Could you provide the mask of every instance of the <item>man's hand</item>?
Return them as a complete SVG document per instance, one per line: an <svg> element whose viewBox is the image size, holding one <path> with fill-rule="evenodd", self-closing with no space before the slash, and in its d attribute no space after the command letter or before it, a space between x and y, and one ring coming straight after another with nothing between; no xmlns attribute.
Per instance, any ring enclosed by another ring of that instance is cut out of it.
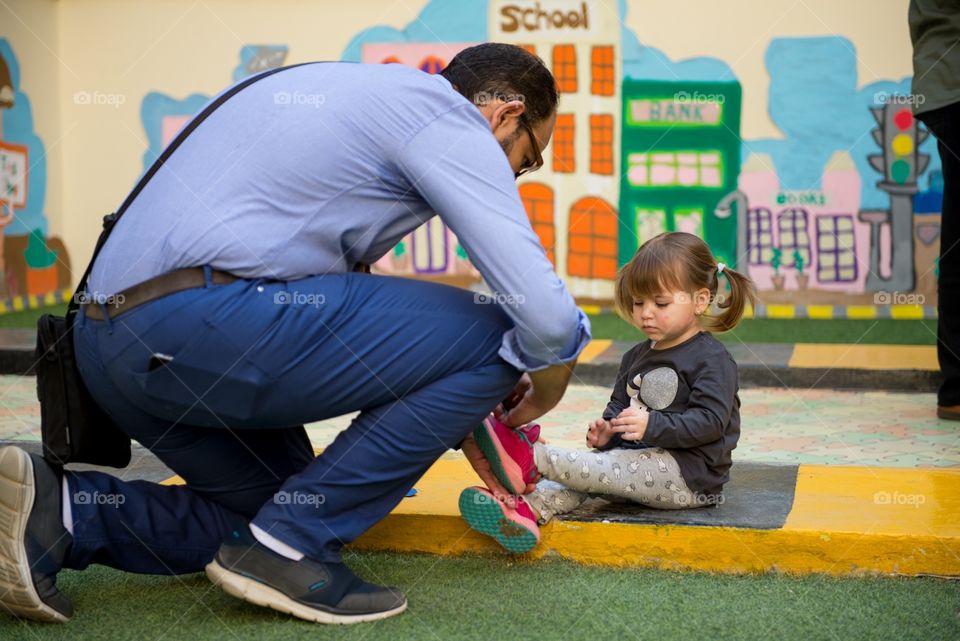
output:
<svg viewBox="0 0 960 641"><path fill-rule="evenodd" d="M511 392L494 410L494 417L503 422L508 412L519 404L527 392L533 385L529 373L523 373L515 388Z"/></svg>
<svg viewBox="0 0 960 641"><path fill-rule="evenodd" d="M644 436L649 418L649 414L646 409L640 410L634 407L628 407L621 412L617 417L611 420L612 431L616 433L620 433L623 440L634 441L640 441Z"/></svg>
<svg viewBox="0 0 960 641"><path fill-rule="evenodd" d="M511 427L518 427L526 424L544 415L560 401L565 391L577 360L568 363L555 365L524 375L528 380L530 384L520 396L519 402L511 409L499 417L501 421ZM521 385L526 384L523 377L514 392L519 391Z"/></svg>
<svg viewBox="0 0 960 641"><path fill-rule="evenodd" d="M587 447L594 449L598 449L607 445L616 432L613 430L610 422L602 418L592 421L588 426L588 431L586 435L586 441Z"/></svg>
<svg viewBox="0 0 960 641"><path fill-rule="evenodd" d="M503 501L511 508L516 508L516 501L497 479L493 473L488 461L474 440L473 435L469 434L463 441L461 445L461 450L470 463L474 470L483 482L493 493L496 498Z"/></svg>

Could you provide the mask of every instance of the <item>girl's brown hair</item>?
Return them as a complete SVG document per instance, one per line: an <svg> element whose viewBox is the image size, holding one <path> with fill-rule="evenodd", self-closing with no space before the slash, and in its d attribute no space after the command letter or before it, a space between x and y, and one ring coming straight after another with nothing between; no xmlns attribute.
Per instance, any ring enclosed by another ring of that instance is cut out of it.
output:
<svg viewBox="0 0 960 641"><path fill-rule="evenodd" d="M633 323L632 316L634 300L651 297L665 291L681 291L693 293L702 288L709 289L711 303L715 302L721 313L714 315L708 313L700 322L706 330L721 332L733 329L741 320L748 302L753 305L756 300L755 288L749 278L725 266L722 272L730 287L729 297L716 295L719 283L718 264L706 243L695 235L683 232L669 232L660 234L644 243L629 262L619 270L615 287L615 310L628 322Z"/></svg>

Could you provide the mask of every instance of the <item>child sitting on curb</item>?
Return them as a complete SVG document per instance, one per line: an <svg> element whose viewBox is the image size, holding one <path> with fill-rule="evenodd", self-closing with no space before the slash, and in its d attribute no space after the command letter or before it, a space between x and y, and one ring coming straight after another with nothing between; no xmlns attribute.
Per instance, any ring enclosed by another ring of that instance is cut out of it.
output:
<svg viewBox="0 0 960 641"><path fill-rule="evenodd" d="M540 426L532 424L513 430L491 414L473 434L497 477L508 491L521 496L530 484L539 482L533 492L517 499L515 509L496 499L488 489L476 487L462 491L459 508L470 527L497 540L504 548L521 554L539 543L539 525L576 508L593 495L664 509L690 508L720 503L740 431L737 363L710 332L732 330L741 319L747 303L756 300L750 279L715 261L707 245L695 235L678 232L661 234L644 243L618 274L615 295L617 312L648 337L624 354L613 393L601 418L590 423L585 440L591 451L558 448L540 441ZM715 298L721 276L730 284L729 300L717 303L723 313L705 316Z"/></svg>

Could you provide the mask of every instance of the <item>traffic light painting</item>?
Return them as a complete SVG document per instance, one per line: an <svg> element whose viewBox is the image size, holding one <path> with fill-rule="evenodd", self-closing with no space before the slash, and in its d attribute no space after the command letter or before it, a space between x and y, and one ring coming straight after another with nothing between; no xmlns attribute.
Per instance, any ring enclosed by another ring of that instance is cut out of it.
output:
<svg viewBox="0 0 960 641"><path fill-rule="evenodd" d="M919 145L928 137L929 132L919 127L909 104L891 102L883 106L871 109L879 126L871 132L884 153L867 157L871 166L884 175L884 180L877 184L881 189L903 193L914 193L918 190L917 183L918 176L923 173L930 161L929 155L917 153Z"/></svg>

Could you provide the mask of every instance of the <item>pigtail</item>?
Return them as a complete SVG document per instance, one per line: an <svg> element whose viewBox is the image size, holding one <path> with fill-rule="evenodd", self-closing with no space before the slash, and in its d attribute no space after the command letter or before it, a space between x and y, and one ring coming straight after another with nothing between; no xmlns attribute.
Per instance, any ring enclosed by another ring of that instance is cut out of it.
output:
<svg viewBox="0 0 960 641"><path fill-rule="evenodd" d="M722 301L718 301L717 306L722 312L717 315L708 316L703 321L704 328L714 332L723 332L731 330L739 323L745 312L747 303L756 306L756 293L752 281L744 275L726 266L722 272L715 277L719 280L724 277L729 284L730 290L729 297Z"/></svg>

